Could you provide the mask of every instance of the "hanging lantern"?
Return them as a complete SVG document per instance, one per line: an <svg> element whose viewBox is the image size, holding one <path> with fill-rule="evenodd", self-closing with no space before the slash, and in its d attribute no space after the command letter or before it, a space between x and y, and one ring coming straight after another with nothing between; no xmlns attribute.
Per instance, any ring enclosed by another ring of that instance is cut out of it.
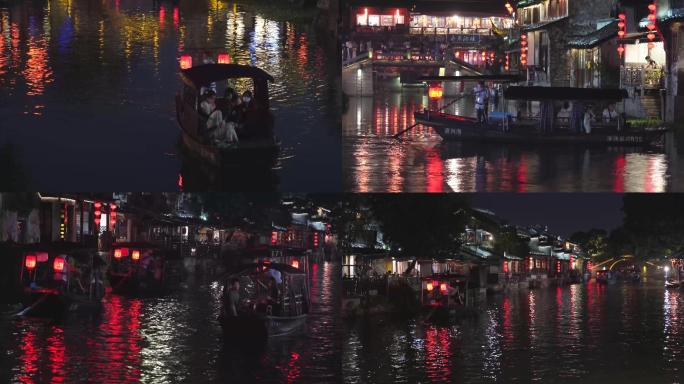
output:
<svg viewBox="0 0 684 384"><path fill-rule="evenodd" d="M650 42L649 42L647 46L649 50L655 48L655 44Z"/></svg>
<svg viewBox="0 0 684 384"><path fill-rule="evenodd" d="M230 64L230 55L227 53L219 53L217 59L218 64Z"/></svg>
<svg viewBox="0 0 684 384"><path fill-rule="evenodd" d="M35 268L37 261L37 259L35 255L27 255L25 259L25 267L29 270L31 270Z"/></svg>
<svg viewBox="0 0 684 384"><path fill-rule="evenodd" d="M648 33L647 38L650 40L654 40L655 38L655 34L653 33Z"/></svg>
<svg viewBox="0 0 684 384"><path fill-rule="evenodd" d="M618 37L623 38L625 34L625 31L621 30L619 30L618 33Z"/></svg>
<svg viewBox="0 0 684 384"><path fill-rule="evenodd" d="M293 259L291 265L293 268L297 268L298 270L299 266L299 261L295 259Z"/></svg>
<svg viewBox="0 0 684 384"><path fill-rule="evenodd" d="M622 44L618 46L617 50L620 56L621 58L625 50L624 46Z"/></svg>
<svg viewBox="0 0 684 384"><path fill-rule="evenodd" d="M185 54L187 55L181 55L180 60L180 65L181 69L187 69L192 67L192 56Z"/></svg>
<svg viewBox="0 0 684 384"><path fill-rule="evenodd" d="M656 28L654 24L649 24L647 25L647 29L649 29L651 31L655 30L655 28Z"/></svg>
<svg viewBox="0 0 684 384"><path fill-rule="evenodd" d="M652 3L648 5L648 9L652 12L655 12L656 10L656 4L654 3Z"/></svg>

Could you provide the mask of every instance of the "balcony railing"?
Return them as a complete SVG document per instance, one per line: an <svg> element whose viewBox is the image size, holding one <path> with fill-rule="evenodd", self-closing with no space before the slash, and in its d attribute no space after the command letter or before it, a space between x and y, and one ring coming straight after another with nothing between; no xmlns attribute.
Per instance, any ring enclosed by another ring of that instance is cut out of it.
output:
<svg viewBox="0 0 684 384"><path fill-rule="evenodd" d="M663 72L661 68L648 68L644 66L626 66L621 69L621 80L622 86L630 86L649 89L658 89L662 88Z"/></svg>

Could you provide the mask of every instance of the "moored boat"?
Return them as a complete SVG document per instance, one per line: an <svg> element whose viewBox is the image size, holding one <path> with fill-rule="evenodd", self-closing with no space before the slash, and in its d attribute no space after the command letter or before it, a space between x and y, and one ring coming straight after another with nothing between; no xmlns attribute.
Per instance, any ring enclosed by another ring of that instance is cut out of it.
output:
<svg viewBox="0 0 684 384"><path fill-rule="evenodd" d="M102 276L105 265L105 261L97 250L84 247L78 244L68 243L27 245L22 251L22 264L20 281L23 293L23 303L26 307L18 315L30 315L59 316L71 311L95 311L101 309L101 302L105 292Z"/></svg>
<svg viewBox="0 0 684 384"><path fill-rule="evenodd" d="M107 276L113 293L140 295L151 295L163 293L179 286L181 281L183 264L179 253L171 249L151 243L143 242L118 242L113 244L109 256L109 267L107 271Z"/></svg>
<svg viewBox="0 0 684 384"><path fill-rule="evenodd" d="M481 123L476 118L437 111L425 110L414 113L415 122L431 127L445 140L540 144L596 145L611 146L655 146L662 145L667 128L658 127L639 129L623 126L621 119L594 121L590 133L580 132L580 126L570 117L559 117L553 113L553 101L572 101L583 107L584 103L594 103L618 102L626 97L626 91L619 89L595 89L556 87L532 87L510 86L504 92L504 97L509 100L536 101L540 103L539 116L521 117L518 113L500 112L490 112L488 122Z"/></svg>

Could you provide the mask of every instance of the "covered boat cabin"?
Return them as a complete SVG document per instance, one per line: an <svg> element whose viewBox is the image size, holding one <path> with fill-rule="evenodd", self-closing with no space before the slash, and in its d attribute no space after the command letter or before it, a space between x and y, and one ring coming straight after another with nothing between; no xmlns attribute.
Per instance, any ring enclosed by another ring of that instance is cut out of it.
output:
<svg viewBox="0 0 684 384"><path fill-rule="evenodd" d="M208 90L216 90L216 108L221 110L225 119L235 118L238 127L236 131L240 140L272 136L273 122L273 117L270 111L269 92L268 83L274 81L273 77L262 69L251 66L236 64L206 64L181 70L180 76L183 83L183 92L177 96L176 104L178 121L184 131L198 140L202 142L208 116L202 113L200 106ZM226 93L230 87L238 97L245 91L251 91L253 99L251 110L235 115L236 108L234 95Z"/></svg>
<svg viewBox="0 0 684 384"><path fill-rule="evenodd" d="M504 90L504 98L508 100L517 101L511 114L514 118L518 126L528 126L532 128L538 128L539 132L549 133L559 131L584 132L585 128L583 124L586 112L590 111L593 116L590 120L592 130L605 131L617 131L622 130L624 117L618 112L617 103L628 97L627 91L623 89L607 89L562 87L522 86L510 86ZM603 111L608 109L609 115L604 117Z"/></svg>
<svg viewBox="0 0 684 384"><path fill-rule="evenodd" d="M240 303L237 314L246 314L266 316L295 317L309 313L309 291L306 276L306 271L288 264L264 262L245 264L237 267L228 273L224 281L223 294L226 298L232 279L238 279L240 286Z"/></svg>
<svg viewBox="0 0 684 384"><path fill-rule="evenodd" d="M128 292L146 290L155 290L172 287L180 283L183 272L183 262L178 251L147 242L118 242L113 244L109 256L108 278L113 292Z"/></svg>

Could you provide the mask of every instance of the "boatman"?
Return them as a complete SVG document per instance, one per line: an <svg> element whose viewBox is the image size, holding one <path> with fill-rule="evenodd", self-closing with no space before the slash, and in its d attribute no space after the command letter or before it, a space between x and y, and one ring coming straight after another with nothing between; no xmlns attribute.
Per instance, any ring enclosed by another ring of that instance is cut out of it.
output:
<svg viewBox="0 0 684 384"><path fill-rule="evenodd" d="M230 281L230 287L228 291L224 293L225 307L225 312L228 317L238 317L237 309L239 305L239 288L240 286L239 279L233 277Z"/></svg>
<svg viewBox="0 0 684 384"><path fill-rule="evenodd" d="M478 85L474 89L475 103L475 107L477 115L477 119L480 124L487 124L487 118L486 114L485 107L488 97L488 92L487 88L484 83L484 81L480 81Z"/></svg>

